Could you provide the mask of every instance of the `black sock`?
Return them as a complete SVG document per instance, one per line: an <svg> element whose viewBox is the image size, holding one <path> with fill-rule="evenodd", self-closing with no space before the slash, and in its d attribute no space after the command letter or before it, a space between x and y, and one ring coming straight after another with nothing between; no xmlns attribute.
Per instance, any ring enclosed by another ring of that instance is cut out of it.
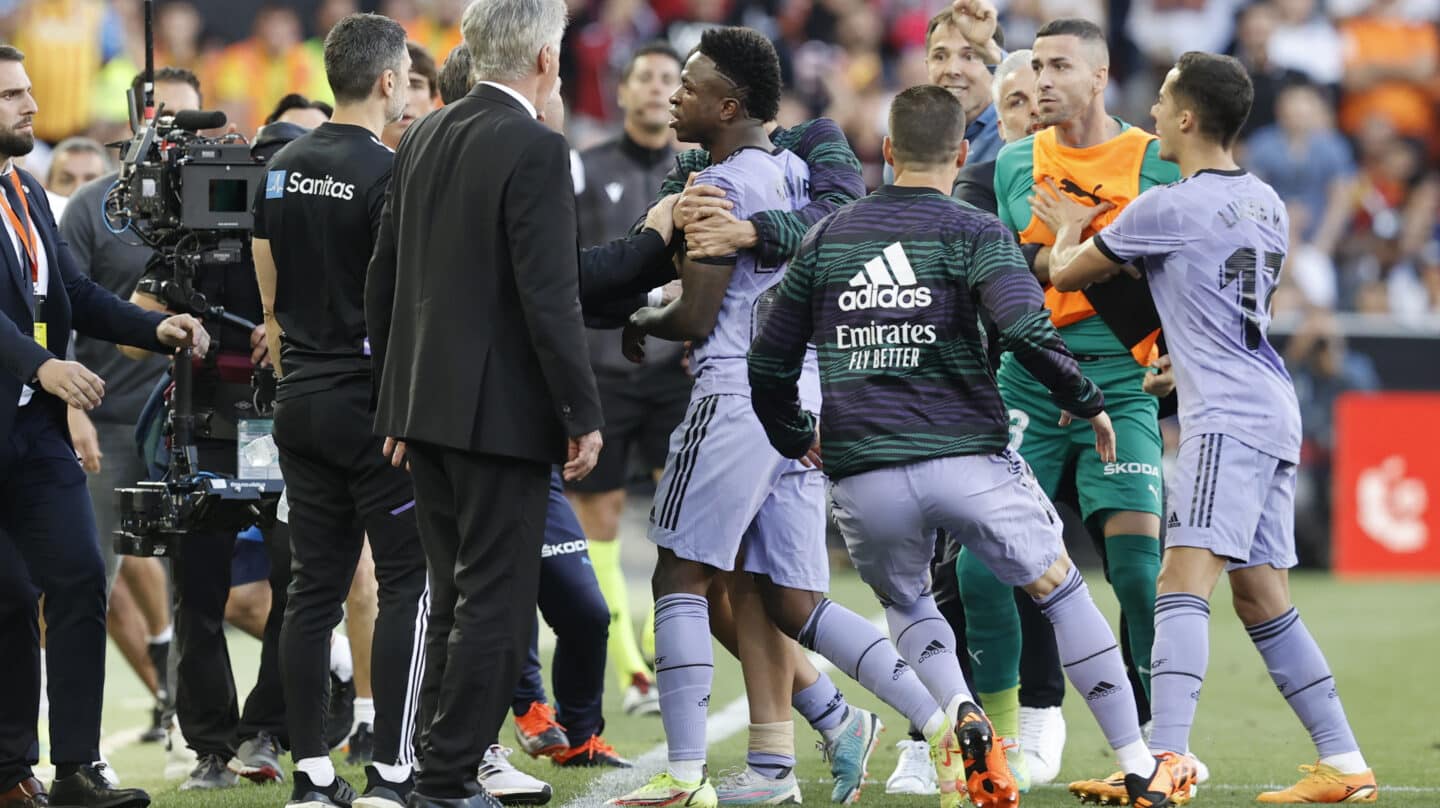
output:
<svg viewBox="0 0 1440 808"><path fill-rule="evenodd" d="M57 763L55 766L55 776L56 780L64 779L77 773L81 767L81 764L73 764Z"/></svg>

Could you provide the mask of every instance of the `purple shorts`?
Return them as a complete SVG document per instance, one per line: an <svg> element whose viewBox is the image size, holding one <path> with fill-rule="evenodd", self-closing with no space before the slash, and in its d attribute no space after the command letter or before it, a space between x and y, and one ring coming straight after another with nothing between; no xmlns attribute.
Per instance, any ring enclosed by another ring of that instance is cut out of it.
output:
<svg viewBox="0 0 1440 808"><path fill-rule="evenodd" d="M1017 587L1037 580L1056 561L1062 550L1061 521L1024 461L1008 448L1003 454L954 456L879 469L847 477L834 483L831 492L835 517L859 576L886 602L909 606L930 589L930 568L938 529L943 529L981 559L1000 581Z"/></svg>
<svg viewBox="0 0 1440 808"><path fill-rule="evenodd" d="M1227 569L1266 565L1285 570L1297 564L1294 542L1295 465L1262 452L1233 437L1213 432L1184 437L1180 445L1176 470L1168 488L1166 547L1178 546L1202 548L1231 561Z"/></svg>
<svg viewBox="0 0 1440 808"><path fill-rule="evenodd" d="M816 592L828 591L828 557L825 544L825 494L823 473L781 456L770 444L746 395L712 394L693 397L683 422L672 432L665 468L650 512L649 539L680 557L731 572L743 555L742 570L763 575L782 586Z"/></svg>

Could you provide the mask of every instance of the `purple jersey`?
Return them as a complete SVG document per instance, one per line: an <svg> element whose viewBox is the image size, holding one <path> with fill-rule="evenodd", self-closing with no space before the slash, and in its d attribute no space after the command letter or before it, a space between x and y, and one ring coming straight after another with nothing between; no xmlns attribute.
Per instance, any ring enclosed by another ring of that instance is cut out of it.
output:
<svg viewBox="0 0 1440 808"><path fill-rule="evenodd" d="M764 265L757 251L748 249L722 258L703 259L701 263L733 265L734 269L712 333L693 347L693 366L696 377L695 397L718 393L750 395L746 356L773 300L787 264ZM772 152L747 146L700 173L695 182L720 187L734 206L730 213L742 221L761 211L777 210L794 211L809 205L809 170L803 161L781 148ZM800 385L802 398L811 410L819 405L818 371L813 350L808 354Z"/></svg>
<svg viewBox="0 0 1440 808"><path fill-rule="evenodd" d="M1146 273L1175 370L1182 436L1223 433L1284 461L1298 462L1301 441L1299 409L1291 377L1267 336L1270 302L1287 249L1289 221L1284 204L1270 186L1244 171L1203 170L1183 181L1144 192L1093 240L1097 248L1116 263L1136 261Z"/></svg>

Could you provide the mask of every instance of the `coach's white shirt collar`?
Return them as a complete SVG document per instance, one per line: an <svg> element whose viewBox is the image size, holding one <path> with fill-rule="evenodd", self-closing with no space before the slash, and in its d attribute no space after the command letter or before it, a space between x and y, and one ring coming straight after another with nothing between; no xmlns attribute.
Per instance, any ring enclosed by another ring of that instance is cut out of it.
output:
<svg viewBox="0 0 1440 808"><path fill-rule="evenodd" d="M479 84L486 85L500 90L506 93L520 102L532 118L538 118L537 110L531 102L514 89L506 85L490 81L480 81Z"/></svg>

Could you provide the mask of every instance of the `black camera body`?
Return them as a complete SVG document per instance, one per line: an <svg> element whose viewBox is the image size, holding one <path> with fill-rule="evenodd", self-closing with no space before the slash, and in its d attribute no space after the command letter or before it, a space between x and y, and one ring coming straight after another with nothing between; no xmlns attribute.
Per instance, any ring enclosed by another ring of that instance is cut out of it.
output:
<svg viewBox="0 0 1440 808"><path fill-rule="evenodd" d="M148 107L148 100L131 98L136 135L121 147L121 173L106 200L105 212L113 230L128 229L153 250L161 271L140 286L172 309L210 321L225 320L251 331L255 324L211 304L195 285L196 275L208 268L242 262L253 228L252 200L265 177L264 163L250 155L250 147L240 136L204 137L198 132L225 126L222 112L183 111L172 115L163 110L140 121L139 109ZM164 480L116 488L113 495L121 516L113 537L117 554L168 557L181 551L183 537L193 531L234 531L271 520L284 483L279 480L236 480L200 471L197 463L192 354L187 347L174 360L174 389L166 428L170 458Z"/></svg>

